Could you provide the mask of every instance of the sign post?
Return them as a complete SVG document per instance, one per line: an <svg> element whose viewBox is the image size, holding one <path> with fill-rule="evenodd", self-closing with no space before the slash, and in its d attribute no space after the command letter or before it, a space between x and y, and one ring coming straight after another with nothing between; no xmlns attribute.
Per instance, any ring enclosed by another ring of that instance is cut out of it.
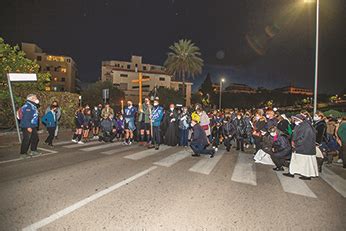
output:
<svg viewBox="0 0 346 231"><path fill-rule="evenodd" d="M107 99L109 99L109 89L103 89L102 92L102 96L104 100L104 104L108 103L107 102Z"/></svg>
<svg viewBox="0 0 346 231"><path fill-rule="evenodd" d="M19 125L17 118L15 104L13 93L12 89L11 82L22 82L33 81L37 81L37 77L36 74L26 73L8 73L7 76L10 95L12 106L13 113L16 126L17 133L18 137L19 143L21 143L21 138L20 134Z"/></svg>

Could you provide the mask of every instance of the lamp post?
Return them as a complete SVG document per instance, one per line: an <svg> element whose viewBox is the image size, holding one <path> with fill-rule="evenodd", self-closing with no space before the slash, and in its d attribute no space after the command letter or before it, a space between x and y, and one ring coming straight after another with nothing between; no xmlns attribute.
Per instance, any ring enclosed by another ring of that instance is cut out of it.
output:
<svg viewBox="0 0 346 231"><path fill-rule="evenodd" d="M219 101L219 110L221 110L222 96L222 85L224 81L225 83L225 79L223 78L221 78L220 82L220 86Z"/></svg>
<svg viewBox="0 0 346 231"><path fill-rule="evenodd" d="M317 103L318 85L318 60L319 42L319 0L316 0L316 36L315 55L315 67L314 86L314 99L313 110L313 114L316 114L317 108ZM304 0L304 3L309 3L314 2L314 0Z"/></svg>

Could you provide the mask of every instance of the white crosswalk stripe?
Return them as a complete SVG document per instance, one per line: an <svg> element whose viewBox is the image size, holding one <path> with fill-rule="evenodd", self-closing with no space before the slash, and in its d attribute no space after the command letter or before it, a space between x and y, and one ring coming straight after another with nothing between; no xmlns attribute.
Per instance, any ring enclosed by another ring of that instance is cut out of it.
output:
<svg viewBox="0 0 346 231"><path fill-rule="evenodd" d="M239 152L238 157L232 176L231 180L236 182L253 185L256 186L257 184L256 174L254 162L252 158L252 156Z"/></svg>
<svg viewBox="0 0 346 231"><path fill-rule="evenodd" d="M139 160L147 157L150 156L157 154L170 148L172 147L170 147L165 145L161 145L159 150L151 149L145 150L134 154L128 155L123 158L125 158L133 160Z"/></svg>
<svg viewBox="0 0 346 231"><path fill-rule="evenodd" d="M119 146L122 144L119 142L117 143L101 143L102 145L93 146L93 147L79 149L79 150L88 152L97 150L102 149L108 148L111 147Z"/></svg>
<svg viewBox="0 0 346 231"><path fill-rule="evenodd" d="M153 163L156 165L167 167L170 167L180 161L191 155L188 151L184 150L173 154L159 161Z"/></svg>
<svg viewBox="0 0 346 231"><path fill-rule="evenodd" d="M320 177L326 182L335 190L339 193L345 198L346 198L346 180L336 174L331 170L326 167L323 167L321 174L320 172Z"/></svg>
<svg viewBox="0 0 346 231"><path fill-rule="evenodd" d="M278 177L282 187L285 192L290 193L296 194L308 197L317 198L317 197L311 190L304 181L297 178L298 177L293 178L287 177L282 174L282 172L276 172L277 177Z"/></svg>
<svg viewBox="0 0 346 231"><path fill-rule="evenodd" d="M221 151L217 153L214 157L215 158L209 158L209 156L205 156L189 169L189 171L202 174L209 175L223 156L225 152L225 150L221 150Z"/></svg>
<svg viewBox="0 0 346 231"><path fill-rule="evenodd" d="M97 141L92 141L82 144L74 144L62 146L62 147L71 149L74 148L89 146L98 144L101 142Z"/></svg>
<svg viewBox="0 0 346 231"><path fill-rule="evenodd" d="M135 148L138 146L122 146L124 147L115 148L117 149L112 149L107 151L101 152L101 154L110 155L117 154L115 153L124 152Z"/></svg>
<svg viewBox="0 0 346 231"><path fill-rule="evenodd" d="M54 142L54 146L58 146L67 144L71 144L74 143L70 140L66 141Z"/></svg>

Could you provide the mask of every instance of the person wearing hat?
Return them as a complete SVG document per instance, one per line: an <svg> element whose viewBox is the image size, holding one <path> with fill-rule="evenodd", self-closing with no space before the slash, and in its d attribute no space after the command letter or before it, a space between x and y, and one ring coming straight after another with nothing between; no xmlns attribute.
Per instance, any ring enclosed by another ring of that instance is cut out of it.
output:
<svg viewBox="0 0 346 231"><path fill-rule="evenodd" d="M154 148L154 146L156 150L159 150L159 146L161 143L161 132L160 128L162 119L163 118L164 110L159 104L158 98L155 98L153 104L153 106L150 117L152 125L152 133L153 131L152 138L152 142L150 146L147 147L150 148Z"/></svg>
<svg viewBox="0 0 346 231"><path fill-rule="evenodd" d="M300 179L305 180L311 180L311 177L315 177L319 176L316 155L316 143L315 145L316 137L316 132L311 123L307 121L307 119L303 114L299 114L292 117L293 122L294 120L295 126L292 136L292 147L293 151L290 162L289 168L289 172L282 174L288 177L294 177L294 174L298 174L301 175Z"/></svg>
<svg viewBox="0 0 346 231"><path fill-rule="evenodd" d="M25 103L20 109L22 117L21 116L20 124L23 134L23 140L21 144L20 153L22 157L26 157L26 155L32 156L34 155L38 155L40 154L37 150L39 139L37 131L37 128L39 124L39 114L38 109L39 101L36 95L34 94L29 94L26 99ZM30 146L31 151L29 154L28 152Z"/></svg>
<svg viewBox="0 0 346 231"><path fill-rule="evenodd" d="M210 155L210 158L213 158L215 153L215 150L213 149L207 149L208 143L209 145L208 139L204 130L199 123L200 122L197 118L193 118L191 122L191 126L193 130L192 139L190 146L194 153L192 156L197 157L195 156L200 156L201 154Z"/></svg>

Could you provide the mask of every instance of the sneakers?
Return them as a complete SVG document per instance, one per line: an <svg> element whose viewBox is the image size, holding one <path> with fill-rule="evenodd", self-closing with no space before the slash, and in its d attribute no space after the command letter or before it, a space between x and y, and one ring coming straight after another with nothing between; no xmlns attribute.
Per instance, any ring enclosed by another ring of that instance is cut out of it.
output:
<svg viewBox="0 0 346 231"><path fill-rule="evenodd" d="M37 156L41 154L40 152L36 151L31 151L29 155L32 156Z"/></svg>
<svg viewBox="0 0 346 231"><path fill-rule="evenodd" d="M78 143L78 141L74 139L70 140L74 143Z"/></svg>
<svg viewBox="0 0 346 231"><path fill-rule="evenodd" d="M129 143L125 141L124 140L123 145L129 145Z"/></svg>
<svg viewBox="0 0 346 231"><path fill-rule="evenodd" d="M84 144L86 142L80 141L78 141L78 144Z"/></svg>
<svg viewBox="0 0 346 231"><path fill-rule="evenodd" d="M343 160L342 159L338 159L337 162L338 164L342 164L343 162Z"/></svg>

